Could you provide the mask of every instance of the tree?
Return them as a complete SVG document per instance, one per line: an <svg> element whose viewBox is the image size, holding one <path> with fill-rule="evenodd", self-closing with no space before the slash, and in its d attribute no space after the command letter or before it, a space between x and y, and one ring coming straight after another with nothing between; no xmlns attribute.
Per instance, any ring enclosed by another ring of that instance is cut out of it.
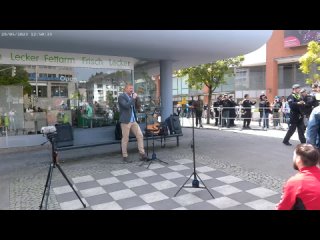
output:
<svg viewBox="0 0 320 240"><path fill-rule="evenodd" d="M310 41L308 44L307 51L299 60L300 64L301 64L299 69L305 74L309 74L310 77L306 79L306 84L311 84L316 82L320 80L320 74L319 76L320 66L320 45L318 42L314 41Z"/></svg>
<svg viewBox="0 0 320 240"><path fill-rule="evenodd" d="M80 93L79 89L77 89L73 94L72 92L70 99L78 101L77 102L77 107L79 107L79 103L83 101L84 97L84 95Z"/></svg>
<svg viewBox="0 0 320 240"><path fill-rule="evenodd" d="M16 72L15 76L12 76L12 68L7 65L1 65L0 68L0 85L22 85L23 87L23 94L31 94L32 88L29 82L28 73L24 70L23 66L16 66Z"/></svg>
<svg viewBox="0 0 320 240"><path fill-rule="evenodd" d="M209 99L207 113L207 123L210 124L210 108L212 104L211 100L212 94L216 88L225 82L225 76L235 76L234 68L238 67L243 62L244 58L243 56L237 56L239 57L225 59L223 60L219 60L215 62L204 64L198 66L181 69L174 73L179 77L188 75L187 81L189 88L193 87L199 90L203 89L205 85L208 89L208 97Z"/></svg>
<svg viewBox="0 0 320 240"><path fill-rule="evenodd" d="M113 96L113 92L111 91L107 91L106 96L106 101L110 109L114 109L116 106L116 104Z"/></svg>

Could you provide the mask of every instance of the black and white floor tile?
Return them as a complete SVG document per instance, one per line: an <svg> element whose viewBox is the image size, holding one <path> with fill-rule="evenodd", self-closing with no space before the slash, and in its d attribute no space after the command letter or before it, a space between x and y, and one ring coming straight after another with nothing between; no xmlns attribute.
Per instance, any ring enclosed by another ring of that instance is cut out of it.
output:
<svg viewBox="0 0 320 240"><path fill-rule="evenodd" d="M168 165L157 163L152 163L148 170L146 165L140 167L134 164L125 164L123 169L114 171L106 172L105 174L80 176L71 179L76 190L86 204L88 209L97 210L180 210L229 210L272 210L280 200L281 194L271 190L257 185L226 173L201 164L197 164L197 173L199 177L210 191L214 197L213 199L206 188L201 188L183 187L176 197L173 197L190 176L191 177L185 186L190 186L193 179L193 164L192 160L186 159L181 159L169 163ZM64 179L53 184L53 191L60 205L61 209L66 210L82 209L83 207L81 203L71 188ZM200 181L200 186L204 185Z"/></svg>

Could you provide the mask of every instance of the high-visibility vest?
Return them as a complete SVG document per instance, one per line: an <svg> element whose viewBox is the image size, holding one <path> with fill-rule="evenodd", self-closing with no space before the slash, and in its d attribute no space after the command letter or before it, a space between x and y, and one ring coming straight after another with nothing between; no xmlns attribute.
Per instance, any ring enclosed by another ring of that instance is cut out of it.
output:
<svg viewBox="0 0 320 240"><path fill-rule="evenodd" d="M9 118L10 117L6 116L5 115L4 120L5 127L9 127L9 121L10 123L9 119Z"/></svg>
<svg viewBox="0 0 320 240"><path fill-rule="evenodd" d="M63 123L65 123L65 124L69 122L69 118L68 114L64 113L63 118Z"/></svg>

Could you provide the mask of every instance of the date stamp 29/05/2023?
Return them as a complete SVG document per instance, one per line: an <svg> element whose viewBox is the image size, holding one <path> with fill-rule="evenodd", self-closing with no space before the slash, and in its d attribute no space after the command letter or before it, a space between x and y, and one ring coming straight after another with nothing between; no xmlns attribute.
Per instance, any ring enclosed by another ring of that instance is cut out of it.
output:
<svg viewBox="0 0 320 240"><path fill-rule="evenodd" d="M0 36L3 37L49 37L53 36L52 32L36 31L30 31L26 32L22 31L2 31L1 33L0 31Z"/></svg>

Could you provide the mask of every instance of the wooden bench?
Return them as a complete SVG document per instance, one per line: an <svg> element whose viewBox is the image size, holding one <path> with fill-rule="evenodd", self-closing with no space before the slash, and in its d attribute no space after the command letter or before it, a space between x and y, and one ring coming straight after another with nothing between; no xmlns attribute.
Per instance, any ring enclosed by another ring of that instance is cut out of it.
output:
<svg viewBox="0 0 320 240"><path fill-rule="evenodd" d="M91 147L109 145L116 144L120 144L120 152L121 150L121 140L112 140L108 141L91 144L86 144L74 145L70 146L56 147L57 152L61 151L65 151L75 149L83 148L87 148ZM147 137L145 136L144 135L144 140L150 141L150 144L147 144L151 146L151 142L153 139L161 142L161 147L164 148L166 144L166 140L172 138L176 138L176 145L179 146L179 137L181 137L183 136L182 132L181 134L171 134L164 136L165 135L160 136L156 135L152 137L152 136ZM134 137L130 138L129 137L129 142L135 142L138 140Z"/></svg>

